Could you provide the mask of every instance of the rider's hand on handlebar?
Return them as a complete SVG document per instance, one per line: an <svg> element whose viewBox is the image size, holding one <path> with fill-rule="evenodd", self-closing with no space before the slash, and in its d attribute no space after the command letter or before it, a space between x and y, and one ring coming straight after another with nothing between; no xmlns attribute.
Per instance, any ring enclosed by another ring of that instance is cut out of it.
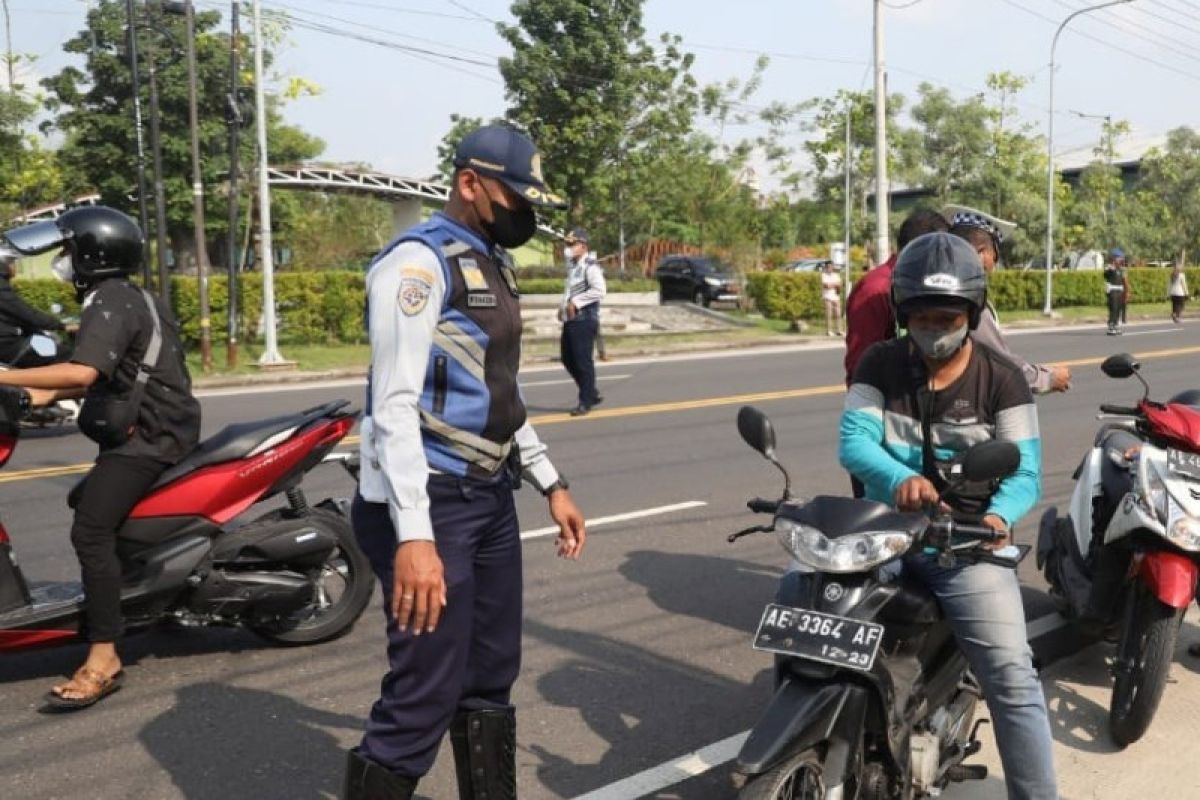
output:
<svg viewBox="0 0 1200 800"><path fill-rule="evenodd" d="M941 500L935 487L927 478L918 475L909 478L900 484L895 493L895 506L902 511L921 511L930 506L937 506Z"/></svg>
<svg viewBox="0 0 1200 800"><path fill-rule="evenodd" d="M991 528L1002 536L990 542L982 545L985 549L992 550L997 550L1009 545L1009 533L1007 525L1004 520L994 514L990 514L983 517L981 524Z"/></svg>

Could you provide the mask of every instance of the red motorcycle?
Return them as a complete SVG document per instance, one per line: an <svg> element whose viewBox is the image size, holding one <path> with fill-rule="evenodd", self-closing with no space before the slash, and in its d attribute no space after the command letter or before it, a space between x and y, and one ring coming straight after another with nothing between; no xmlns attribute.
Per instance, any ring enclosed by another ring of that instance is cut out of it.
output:
<svg viewBox="0 0 1200 800"><path fill-rule="evenodd" d="M347 632L368 604L375 583L368 561L358 547L347 517L346 501L329 499L310 507L300 486L306 474L324 461L339 460L353 474L358 471L355 458L329 454L353 427L357 414L346 410L348 401L336 401L290 415L227 426L162 475L134 509L118 533L118 554L123 568L122 615L130 631L164 621L187 626L241 626L275 643L298 645L327 641ZM15 559L7 531L0 524L0 653L77 640L83 601L80 583L28 583ZM15 447L20 429L21 390L0 391L0 466L7 462ZM246 512L282 493L288 505L255 516Z"/></svg>

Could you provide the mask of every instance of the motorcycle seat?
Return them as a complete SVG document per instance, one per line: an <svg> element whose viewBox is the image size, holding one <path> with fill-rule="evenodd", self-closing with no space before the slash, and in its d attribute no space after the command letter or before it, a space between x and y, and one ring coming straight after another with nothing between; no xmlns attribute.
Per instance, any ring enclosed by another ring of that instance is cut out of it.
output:
<svg viewBox="0 0 1200 800"><path fill-rule="evenodd" d="M182 460L166 470L152 486L151 491L162 487L190 473L205 467L244 458L275 437L287 438L284 434L302 428L316 420L335 413L350 404L345 400L334 401L296 413L248 422L228 425L209 438L203 441ZM68 505L71 509L76 507L86 480L86 476L74 486L68 496Z"/></svg>
<svg viewBox="0 0 1200 800"><path fill-rule="evenodd" d="M230 424L202 442L181 461L164 472L152 488L158 488L192 472L208 466L244 458L271 439L301 428L320 418L330 415L350 404L345 400L338 400L297 413L244 423Z"/></svg>

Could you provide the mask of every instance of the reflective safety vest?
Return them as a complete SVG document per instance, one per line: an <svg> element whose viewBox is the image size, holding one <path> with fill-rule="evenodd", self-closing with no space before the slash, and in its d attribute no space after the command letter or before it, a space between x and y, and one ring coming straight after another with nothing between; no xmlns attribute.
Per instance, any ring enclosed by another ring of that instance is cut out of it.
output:
<svg viewBox="0 0 1200 800"><path fill-rule="evenodd" d="M473 232L440 213L403 233L378 255L376 262L401 243L418 241L437 253L442 269L446 290L434 336L419 407L425 456L430 467L440 473L488 479L498 475L513 446L513 436L526 421L526 410L517 382L522 324L516 278L508 254L498 248L491 248ZM371 390L368 378L367 415L371 415Z"/></svg>

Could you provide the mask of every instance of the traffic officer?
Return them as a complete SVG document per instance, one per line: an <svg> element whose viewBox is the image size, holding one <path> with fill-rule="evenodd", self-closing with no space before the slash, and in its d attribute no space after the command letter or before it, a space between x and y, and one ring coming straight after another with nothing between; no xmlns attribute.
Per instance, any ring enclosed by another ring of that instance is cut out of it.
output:
<svg viewBox="0 0 1200 800"><path fill-rule="evenodd" d="M532 238L537 224L533 206L562 207L562 200L546 188L534 143L514 129L494 124L471 131L456 148L452 189L445 211L404 232L374 258L367 275L367 320L372 355L366 411L362 423L360 485L351 511L357 539L370 560L384 592L390 666L370 713L362 743L348 755L344 794L347 799L410 798L419 779L432 767L444 733L450 729L461 798L515 798L515 715L509 693L519 671L522 616L521 544L512 491L520 474L548 498L550 515L559 528L558 555L578 559L585 542L584 520L529 422L517 380L521 329L517 286L506 248L517 248Z"/></svg>
<svg viewBox="0 0 1200 800"><path fill-rule="evenodd" d="M599 331L600 302L607 295L603 270L595 256L588 248L588 236L585 229L576 226L566 237L565 252L568 269L559 314L563 324L560 347L562 362L578 387L578 405L570 412L572 416L583 416L603 400L597 389L593 352Z"/></svg>
<svg viewBox="0 0 1200 800"><path fill-rule="evenodd" d="M950 232L972 245L980 259L985 272L989 276L1000 263L1001 247L1004 241L1016 231L1018 225L974 208L951 204L943 208L943 215L950 221ZM1009 358L1020 367L1033 394L1042 394L1067 391L1071 384L1071 373L1067 366L1031 363L1012 351L1003 337L997 313L993 305L988 300L974 335L975 339Z"/></svg>

